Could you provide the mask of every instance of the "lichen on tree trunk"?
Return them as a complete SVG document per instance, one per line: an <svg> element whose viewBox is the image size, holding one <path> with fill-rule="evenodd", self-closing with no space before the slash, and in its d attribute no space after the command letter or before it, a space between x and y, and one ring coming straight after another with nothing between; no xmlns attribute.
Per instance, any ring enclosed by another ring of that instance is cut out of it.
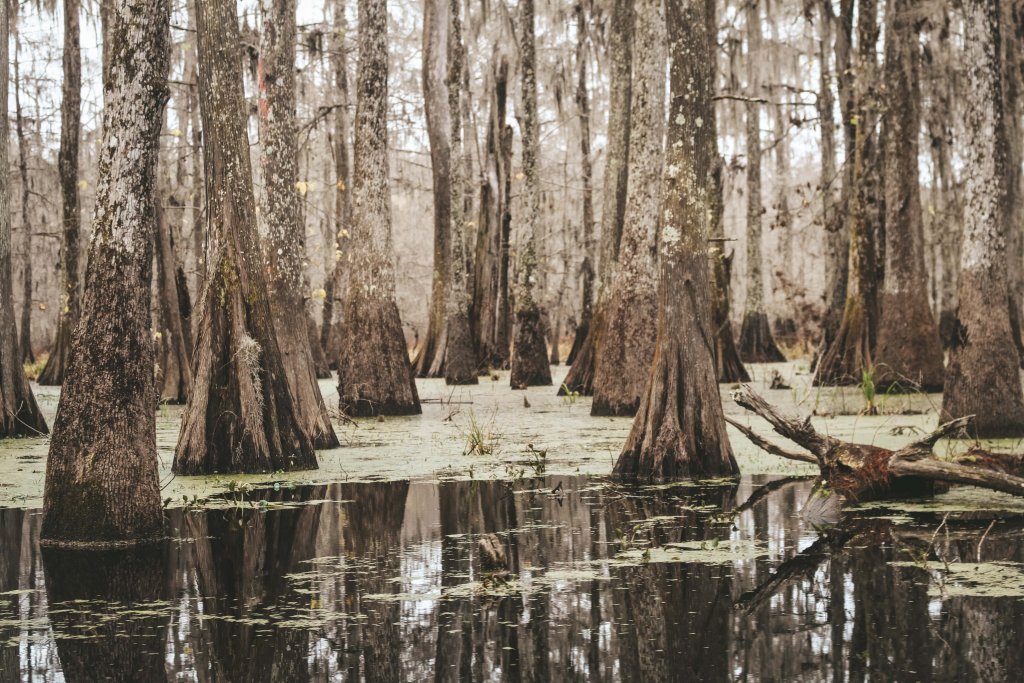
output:
<svg viewBox="0 0 1024 683"><path fill-rule="evenodd" d="M170 58L169 3L165 0L119 0L113 9L110 31L114 46L110 66L110 86L103 119L104 141L100 154L96 207L93 220L81 320L72 339L68 366L47 461L42 537L52 543L117 543L155 537L161 533L163 520L158 477L154 404L154 347L151 332L151 285L156 205L156 170L163 108L168 97L167 76Z"/></svg>
<svg viewBox="0 0 1024 683"><path fill-rule="evenodd" d="M173 467L175 473L260 472L317 468L312 441L294 406L275 333L265 277L265 263L258 237L242 88L242 66L236 51L239 39L235 0L211 0L197 3L200 108L202 116L208 231L206 286L198 318L193 365L193 390L185 409Z"/></svg>
<svg viewBox="0 0 1024 683"><path fill-rule="evenodd" d="M666 4L671 87L663 217L660 242L661 272L656 349L643 398L628 439L614 467L615 475L650 479L689 476L735 475L739 472L729 444L719 392L712 344L707 245L712 172L716 157L714 127L702 125L713 119L715 13L712 0L667 0Z"/></svg>
<svg viewBox="0 0 1024 683"><path fill-rule="evenodd" d="M655 330L657 322L658 263L657 249L663 189L665 110L665 16L661 3L645 3L635 8L635 55L630 116L628 187L621 241L606 303L602 310L600 334L596 341L592 415L634 415L646 388L647 377L655 350Z"/></svg>
<svg viewBox="0 0 1024 683"><path fill-rule="evenodd" d="M967 95L965 99L964 233L960 262L959 304L956 328L957 334L946 371L942 413L944 420L975 415L974 430L979 437L1014 437L1024 435L1024 406L1017 354L1012 341L1008 307L1000 304L1008 300L1009 292L1006 251L1006 194L1008 181L1000 49L1000 13L997 6L984 0L969 0L964 3L965 29L974 38L966 43L964 57L967 76Z"/></svg>
<svg viewBox="0 0 1024 683"><path fill-rule="evenodd" d="M340 406L348 414L354 416L419 414L421 410L395 296L387 141L387 8L385 0L359 0L359 50L353 182L353 217L347 292L338 369Z"/></svg>

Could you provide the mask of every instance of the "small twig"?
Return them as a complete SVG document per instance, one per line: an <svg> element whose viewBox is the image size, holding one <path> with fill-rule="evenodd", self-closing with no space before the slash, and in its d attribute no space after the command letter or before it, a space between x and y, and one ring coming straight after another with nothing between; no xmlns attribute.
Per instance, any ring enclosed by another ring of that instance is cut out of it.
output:
<svg viewBox="0 0 1024 683"><path fill-rule="evenodd" d="M997 520L993 519L987 528L979 541L976 551L976 560L978 563L982 563L981 554L982 546L987 536L995 524Z"/></svg>

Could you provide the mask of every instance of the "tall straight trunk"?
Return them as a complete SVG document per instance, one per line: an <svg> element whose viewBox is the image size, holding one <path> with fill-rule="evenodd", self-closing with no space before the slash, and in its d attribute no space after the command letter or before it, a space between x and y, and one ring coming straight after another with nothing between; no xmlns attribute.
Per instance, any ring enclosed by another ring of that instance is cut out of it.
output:
<svg viewBox="0 0 1024 683"><path fill-rule="evenodd" d="M463 174L467 171L463 149L462 114L463 110L464 52L462 41L461 0L449 0L448 65L447 88L451 124L450 171L449 183L451 195L450 202L451 218L449 280L446 284L446 305L444 374L447 385L478 384L475 350L470 327L469 312L471 301L468 279L465 236L466 220L472 209L472 197L467 195Z"/></svg>
<svg viewBox="0 0 1024 683"><path fill-rule="evenodd" d="M821 135L821 174L819 184L822 200L821 210L825 236L825 257L824 261L825 291L823 325L819 351L828 348L834 341L841 322L846 296L848 272L849 236L843 209L845 205L838 200L835 188L839 181L836 165L833 81L830 56L834 53L840 83L846 82L846 72L849 68L850 50L848 25L843 25L833 41L833 16L832 0L819 0L818 8L820 38L819 57L820 77L818 107ZM852 0L847 0L843 8L852 12ZM843 179L844 197L849 192ZM843 106L844 117L847 108ZM848 20L844 14L844 23Z"/></svg>
<svg viewBox="0 0 1024 683"><path fill-rule="evenodd" d="M23 234L22 243L23 247L22 272L22 302L19 331L20 337L20 357L23 362L34 362L35 356L32 346L31 321L31 314L33 303L33 274L32 261L33 223L30 219L29 201L31 194L31 188L28 167L28 145L24 129L23 112L20 95L21 83L19 59L20 47L19 33L15 29L14 36L15 50L13 64L16 132L18 141L18 165L21 194L20 209Z"/></svg>
<svg viewBox="0 0 1024 683"><path fill-rule="evenodd" d="M115 543L155 537L162 533L163 519L159 485L154 410L154 347L151 332L151 288L154 234L156 229L156 173L163 108L168 98L167 76L170 60L169 2L165 0L123 0L112 10L110 26L112 45L107 98L103 119L104 143L100 153L97 195L87 264L81 322L76 326L47 461L42 537L51 543Z"/></svg>
<svg viewBox="0 0 1024 683"><path fill-rule="evenodd" d="M718 386L712 347L707 342L711 332L707 243L713 188L709 186L717 159L715 127L702 124L714 118L715 44L714 0L666 0L671 89L665 176L664 218L659 245L661 280L658 308L656 351L641 405L628 438L613 471L620 476L650 478L693 476L735 475L739 471L728 440Z"/></svg>
<svg viewBox="0 0 1024 683"><path fill-rule="evenodd" d="M528 386L545 386L551 384L551 375L545 343L544 312L541 299L544 295L544 272L547 265L543 256L543 231L540 220L540 198L538 158L539 148L534 0L521 0L519 7L520 15L520 64L522 111L519 120L522 139L523 202L523 243L519 250L519 281L517 286L515 306L515 342L512 350L510 383L513 389L524 389Z"/></svg>
<svg viewBox="0 0 1024 683"><path fill-rule="evenodd" d="M206 243L205 188L201 115L199 98L197 49L193 48L184 53L183 72L187 80L187 118L190 135L191 152L190 157L191 162L189 203L190 209L190 237L195 269L192 285L192 300L199 300L205 282L206 262ZM189 35L196 36L196 0L186 0L186 6ZM191 324L193 337L197 336L198 328L198 317L192 317Z"/></svg>
<svg viewBox="0 0 1024 683"><path fill-rule="evenodd" d="M1021 307L1024 302L1024 206L1024 174L1021 167L1024 162L1024 130L1021 126L1021 98L1022 80L1020 56L1024 25L1016 26L1016 21L1024 22L1024 17L1015 20L1013 8L1020 3L1004 2L999 4L1002 15L1002 25L1007 27L1001 39L1003 78L1004 117L1007 130L1007 189L1005 218L1008 224L1007 243L1008 271L1010 279L1010 289L1008 302L1014 343L1024 369L1024 342L1022 338Z"/></svg>
<svg viewBox="0 0 1024 683"><path fill-rule="evenodd" d="M155 250L157 293L159 304L159 354L158 361L161 371L160 384L157 390L160 402L186 404L191 389L192 379L191 360L192 342L187 315L182 314L190 305L180 297L187 294L187 287L180 287L180 268L177 261L174 235L176 231L172 229L173 221L178 221L183 213L181 203L173 194L162 192L158 189L156 213Z"/></svg>
<svg viewBox="0 0 1024 683"><path fill-rule="evenodd" d="M924 240L918 172L918 140L921 122L920 71L920 48L913 0L891 0L886 8L887 18L884 81L886 85L886 114L882 125L885 147L886 262L875 362L879 368L875 383L881 389L938 391L943 386L944 360L937 328L928 301Z"/></svg>
<svg viewBox="0 0 1024 683"><path fill-rule="evenodd" d="M388 72L387 7L385 0L359 0L359 58L357 76L352 238L341 347L344 351L338 367L340 406L348 414L354 416L419 414L421 410L395 296L395 275L393 257L387 134L387 94Z"/></svg>
<svg viewBox="0 0 1024 683"><path fill-rule="evenodd" d="M965 35L964 60L967 90L964 100L964 152L966 156L963 173L965 202L963 243L961 253L957 336L946 371L942 419L974 415L973 427L977 437L1018 437L1024 435L1024 406L1017 354L1012 343L1009 312L1004 304L1009 294L1006 249L1007 240L1006 201L1008 179L1001 55L1001 16L997 4L981 0L964 0Z"/></svg>
<svg viewBox="0 0 1024 683"><path fill-rule="evenodd" d="M193 474L311 469L317 466L312 441L295 409L277 342L265 276L266 266L258 237L242 85L242 66L236 49L240 41L235 0L206 0L196 3L200 104L202 119L207 229L206 284L198 318L193 365L193 388L183 415L173 468L178 474Z"/></svg>
<svg viewBox="0 0 1024 683"><path fill-rule="evenodd" d="M746 224L746 299L739 343L740 356L746 362L781 362L785 360L774 340L765 308L764 293L762 216L764 212L762 200L762 157L760 127L760 105L758 99L763 97L762 72L759 64L765 57L762 47L760 4L757 0L749 0L745 5L746 28L748 45L747 56L748 75L746 113L747 205Z"/></svg>
<svg viewBox="0 0 1024 683"><path fill-rule="evenodd" d="M262 217L266 230L265 247L270 301L277 341L295 412L302 431L310 435L316 448L333 448L339 445L317 382L308 332L305 295L304 263L306 259L304 214L298 189L298 135L295 111L296 0L263 0L262 8L265 21L260 44L259 122L261 159L265 187Z"/></svg>
<svg viewBox="0 0 1024 683"><path fill-rule="evenodd" d="M877 120L876 75L877 68L875 52L878 35L876 0L860 0L857 16L857 64L841 73L840 92L847 151L843 193L849 237L847 296L842 319L834 341L819 357L814 378L815 384L857 384L874 369L873 358L878 316L878 251L875 242L878 231L877 165L879 162L875 126ZM844 1L840 18L843 40L850 36L853 11Z"/></svg>
<svg viewBox="0 0 1024 683"><path fill-rule="evenodd" d="M655 350L654 334L658 312L657 296L658 280L657 244L663 185L665 113L665 16L661 2L649 2L635 8L635 63L633 76L629 152L628 187L624 227L617 261L596 351L592 415L634 415L647 385L647 377Z"/></svg>
<svg viewBox="0 0 1024 683"><path fill-rule="evenodd" d="M580 319L576 330L573 344L566 361L569 366L573 363L589 332L593 317L596 244L594 237L594 216L592 178L593 173L590 149L590 108L587 75L587 27L588 17L584 3L580 2L575 7L577 38L576 52L577 70L576 104L578 109L579 121L582 197L582 229L583 259L580 267L581 295Z"/></svg>
<svg viewBox="0 0 1024 683"><path fill-rule="evenodd" d="M593 395L593 382L599 338L603 334L606 304L619 251L625 217L630 149L634 20L634 9L632 0L614 0L609 24L608 54L610 78L608 125L606 135L608 140L603 181L601 226L596 301L587 334L569 362L572 366L559 392L569 391L587 395Z"/></svg>
<svg viewBox="0 0 1024 683"><path fill-rule="evenodd" d="M72 334L80 316L81 294L79 271L80 247L80 230L78 174L79 141L81 125L81 67L79 13L79 0L64 0L64 35L62 99L61 106L61 132L58 165L62 204L62 227L61 264L63 283L56 338L48 360L38 379L40 385L60 385L66 372Z"/></svg>
<svg viewBox="0 0 1024 683"><path fill-rule="evenodd" d="M426 333L417 352L415 367L416 375L423 377L443 376L444 345L447 337L445 327L447 311L446 297L452 264L451 259L452 190L451 185L451 113L448 98L448 0L425 0L423 36L423 70L422 75L425 113L430 151L433 194L434 259L430 300Z"/></svg>
<svg viewBox="0 0 1024 683"><path fill-rule="evenodd" d="M328 285L324 286L327 294L324 302L321 332L321 344L332 368L336 367L340 350L337 346L339 335L337 316L338 305L343 299L345 281L344 252L348 249L352 215L352 184L349 145L351 134L349 109L350 105L347 56L345 43L348 29L345 0L334 0L334 26L331 43L331 64L333 72L333 82L338 100L334 116L333 145L334 149L335 201L332 236L328 243L334 247L331 254Z"/></svg>
<svg viewBox="0 0 1024 683"><path fill-rule="evenodd" d="M12 232L10 202L10 175L4 172L0 177L0 439L15 436L30 436L46 433L47 427L24 373L15 324L12 271ZM8 169L8 51L10 19L10 5L4 2L0 8L0 125L0 138L5 144L0 145L0 168ZM31 253L25 253L26 261L31 259Z"/></svg>

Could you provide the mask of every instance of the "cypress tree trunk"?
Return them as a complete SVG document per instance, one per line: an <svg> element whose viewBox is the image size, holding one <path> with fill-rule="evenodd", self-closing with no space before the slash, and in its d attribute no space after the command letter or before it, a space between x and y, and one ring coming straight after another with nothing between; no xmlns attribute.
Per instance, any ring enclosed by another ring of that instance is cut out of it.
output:
<svg viewBox="0 0 1024 683"><path fill-rule="evenodd" d="M943 398L943 419L974 415L974 426L978 438L1024 436L1024 408L1017 353L1013 347L1008 309L999 303L1007 300L1009 288L1006 253L1006 196L1008 179L1001 60L1001 19L998 4L980 0L967 0L963 3L966 41L963 55L968 90L964 99L965 208L956 342L950 351Z"/></svg>
<svg viewBox="0 0 1024 683"><path fill-rule="evenodd" d="M520 65L522 96L522 112L520 118L523 156L522 165L524 178L523 221L525 236L519 255L519 278L515 304L515 341L512 352L510 381L512 389L524 389L528 386L546 386L552 383L545 342L544 315L538 293L543 296L543 271L546 266L541 255L542 230L539 219L539 200L538 157L539 151L536 71L535 20L534 0L520 0Z"/></svg>
<svg viewBox="0 0 1024 683"><path fill-rule="evenodd" d="M415 372L419 377L435 377L444 375L443 364L447 334L445 327L447 314L446 297L450 279L452 244L451 132L452 128L447 82L448 39L449 29L447 0L426 0L424 7L423 50L423 80L424 106L430 150L433 193L434 247L434 260L427 330L416 353Z"/></svg>
<svg viewBox="0 0 1024 683"><path fill-rule="evenodd" d="M238 53L239 37L235 0L206 0L196 3L200 104L202 119L208 229L206 286L198 318L193 369L193 389L183 415L173 468L179 475L221 472L265 472L317 468L310 434L304 429L293 403L275 334L264 272L265 264L258 237L242 88L241 62Z"/></svg>
<svg viewBox="0 0 1024 683"><path fill-rule="evenodd" d="M12 228L11 223L9 174L5 173L0 176L0 438L35 435L48 432L46 423L37 405L23 370L14 315L12 269ZM0 10L0 65L0 141L6 142L8 138L7 101L8 95L8 45L10 4L4 3ZM0 168L8 169L8 144L0 144ZM31 253L26 253L26 261L31 260Z"/></svg>
<svg viewBox="0 0 1024 683"><path fill-rule="evenodd" d="M19 63L20 42L19 33L15 30L14 38L15 50L13 66L16 130L18 142L18 167L21 186L21 199L20 206L23 235L22 290L22 301L20 327L20 357L23 362L34 362L35 358L32 346L31 323L31 314L33 303L33 279L32 258L33 224L29 217L30 184L27 159L28 149L24 128L20 95L21 81Z"/></svg>
<svg viewBox="0 0 1024 683"><path fill-rule="evenodd" d="M79 277L80 227L78 180L79 139L81 126L81 68L79 14L79 0L64 0L64 37L60 148L58 158L58 166L62 203L62 221L63 229L61 253L61 268L63 276L63 288L55 343L45 366L38 379L40 385L58 385L62 383L66 372L72 335L80 314L81 296Z"/></svg>
<svg viewBox="0 0 1024 683"><path fill-rule="evenodd" d="M876 67L875 50L878 34L876 0L861 0L858 9L858 50L856 67L843 70L839 86L847 151L842 203L847 215L849 240L847 295L840 324L833 342L819 357L814 379L815 384L856 384L862 381L864 373L872 370L878 315L877 289L878 283L877 249L875 241L878 218L874 183L877 179L875 165L879 163L874 130L877 118L875 89ZM843 4L840 28L845 51L852 29L853 6Z"/></svg>
<svg viewBox="0 0 1024 683"><path fill-rule="evenodd" d="M357 109L356 113L351 254L341 347L345 351L339 361L339 395L342 409L353 416L420 414L421 410L395 297L395 277L392 248L387 139L387 8L385 0L359 0L359 57L357 77Z"/></svg>
<svg viewBox="0 0 1024 683"><path fill-rule="evenodd" d="M163 108L168 98L167 79L170 58L169 5L167 0L122 0L112 13L110 79L103 119L104 142L100 156L96 206L91 235L81 322L76 327L47 462L42 537L51 543L117 543L159 536L163 523L156 456L154 400L154 347L151 332L151 287L156 205L156 170Z"/></svg>
<svg viewBox="0 0 1024 683"><path fill-rule="evenodd" d="M610 76L609 109L607 134L608 139L603 182L600 253L597 275L597 300L587 333L569 361L571 368L558 392L571 391L586 395L593 395L593 383L599 339L603 333L606 307L622 235L627 200L631 118L634 12L632 0L614 0L610 22L608 55Z"/></svg>
<svg viewBox="0 0 1024 683"><path fill-rule="evenodd" d="M177 263L173 233L168 215L171 211L177 216L182 215L182 207L173 195L167 195L166 200L168 207L157 205L156 210L155 258L157 268L157 298L159 302L159 324L160 338L158 344L160 350L159 365L162 372L158 394L160 402L176 404L186 404L191 388L192 379L191 358L192 342L187 316L182 313L190 307L187 301L182 301L181 296L187 293L187 287L179 286L184 277ZM158 189L158 205L161 194Z"/></svg>
<svg viewBox="0 0 1024 683"><path fill-rule="evenodd" d="M304 294L305 230L298 184L298 136L295 115L296 0L263 0L264 29L261 34L260 55L261 76L259 125L263 171L265 182L263 217L267 232L265 247L270 301L277 340L297 419L303 432L310 434L315 448L333 448L339 445L318 385L312 356Z"/></svg>
<svg viewBox="0 0 1024 683"><path fill-rule="evenodd" d="M634 415L647 385L647 377L655 349L654 331L657 319L657 233L660 222L662 195L662 171L664 166L665 86L665 18L661 3L651 2L635 8L635 48L637 58L633 74L629 153L628 186L625 219L620 247L596 350L592 415Z"/></svg>
<svg viewBox="0 0 1024 683"><path fill-rule="evenodd" d="M716 157L714 127L702 125L715 117L713 99L715 75L714 0L666 0L666 12L669 40L671 94L667 143L663 225L660 238L661 270L656 349L654 362L637 416L613 472L621 477L658 478L739 474L729 445L716 377L712 348L707 342L711 332L707 243L711 191L709 184Z"/></svg>
<svg viewBox="0 0 1024 683"><path fill-rule="evenodd" d="M756 99L762 97L762 88L760 62L766 58L762 51L761 20L758 0L749 0L745 5L746 26L748 45L748 100L746 104L747 206L747 247L746 270L747 293L739 343L740 356L746 362L784 362L785 358L779 350L773 338L764 303L764 279L762 269L762 216L764 212L762 201L760 118L760 106Z"/></svg>
<svg viewBox="0 0 1024 683"><path fill-rule="evenodd" d="M937 329L929 304L927 290L922 284L927 282L924 258L924 241L918 173L918 138L920 129L919 40L913 3L908 0L891 0L886 8L887 20L884 82L886 86L887 104L883 127L885 150L886 263L875 362L879 368L875 383L881 389L939 391L943 385L944 360Z"/></svg>
<svg viewBox="0 0 1024 683"><path fill-rule="evenodd" d="M461 0L449 0L448 67L447 88L451 123L450 174L451 249L446 298L446 324L445 356L443 363L446 385L478 384L477 363L469 318L471 300L468 285L465 233L465 217L471 213L473 199L465 193L462 117L462 91L464 63L464 51L462 43Z"/></svg>

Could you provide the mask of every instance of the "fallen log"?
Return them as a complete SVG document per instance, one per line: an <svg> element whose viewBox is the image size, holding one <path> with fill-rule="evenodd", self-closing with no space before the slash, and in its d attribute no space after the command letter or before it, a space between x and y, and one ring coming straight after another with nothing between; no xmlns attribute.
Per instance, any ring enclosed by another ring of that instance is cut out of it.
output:
<svg viewBox="0 0 1024 683"><path fill-rule="evenodd" d="M926 495L930 495L950 484L965 484L1024 496L1024 456L994 453L975 447L953 460L939 460L932 451L939 439L964 436L973 417L964 417L941 425L934 432L895 451L877 446L844 442L816 431L810 421L782 414L746 385L742 385L731 393L737 404L765 419L777 433L806 450L806 454L781 448L733 420L728 420L757 445L771 454L818 464L820 478L804 511L828 516L846 504L862 501Z"/></svg>

